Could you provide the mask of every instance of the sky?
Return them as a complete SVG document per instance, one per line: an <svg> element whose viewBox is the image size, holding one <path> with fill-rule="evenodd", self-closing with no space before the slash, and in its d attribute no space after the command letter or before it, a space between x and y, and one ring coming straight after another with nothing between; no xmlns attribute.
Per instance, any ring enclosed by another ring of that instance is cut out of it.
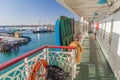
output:
<svg viewBox="0 0 120 80"><path fill-rule="evenodd" d="M0 25L16 25L31 24L29 25L35 24L39 24L40 21L42 25L43 24L55 24L55 22L57 19L58 18L62 15L73 18L76 18L77 20L77 16L76 16L69 11L58 3L57 4L56 0L0 0Z"/></svg>

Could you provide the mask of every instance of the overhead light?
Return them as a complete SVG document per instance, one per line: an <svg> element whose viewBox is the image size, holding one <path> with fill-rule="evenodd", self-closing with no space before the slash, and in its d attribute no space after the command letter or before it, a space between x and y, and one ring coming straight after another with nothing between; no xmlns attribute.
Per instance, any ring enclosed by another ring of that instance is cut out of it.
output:
<svg viewBox="0 0 120 80"><path fill-rule="evenodd" d="M96 18L94 16L91 21L94 22Z"/></svg>
<svg viewBox="0 0 120 80"><path fill-rule="evenodd" d="M97 4L106 4L107 2L107 0L99 0Z"/></svg>
<svg viewBox="0 0 120 80"><path fill-rule="evenodd" d="M98 13L96 12L95 11L94 16L98 16Z"/></svg>

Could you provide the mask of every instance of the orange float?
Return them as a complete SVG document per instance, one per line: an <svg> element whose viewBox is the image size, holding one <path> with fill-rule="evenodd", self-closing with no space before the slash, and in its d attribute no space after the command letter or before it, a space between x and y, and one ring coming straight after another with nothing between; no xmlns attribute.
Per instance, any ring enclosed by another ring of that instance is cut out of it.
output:
<svg viewBox="0 0 120 80"><path fill-rule="evenodd" d="M45 70L43 73L38 76L38 74L40 73L38 73L40 69L42 66L42 64L45 69L46 70L48 68L48 64L46 60L45 59L41 59L40 61L35 63L33 66L32 72L29 76L28 80L36 80L37 75L38 77L44 77L45 80L47 78L45 76L46 72L46 71Z"/></svg>
<svg viewBox="0 0 120 80"><path fill-rule="evenodd" d="M99 23L96 23L96 28L98 31L99 27Z"/></svg>

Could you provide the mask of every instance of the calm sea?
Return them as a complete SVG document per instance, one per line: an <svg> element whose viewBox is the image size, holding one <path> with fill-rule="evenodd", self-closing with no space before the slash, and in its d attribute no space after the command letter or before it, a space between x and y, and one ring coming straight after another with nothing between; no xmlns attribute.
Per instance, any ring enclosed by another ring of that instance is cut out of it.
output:
<svg viewBox="0 0 120 80"><path fill-rule="evenodd" d="M21 46L19 46L19 50L17 51L7 52L9 53L4 53L0 52L0 64L9 60L16 57L26 53L27 52L28 52L41 46L46 45L55 45L55 37L54 32L50 33L42 33L28 34L24 34L24 36L26 36L31 37L31 41L29 42L27 43L29 44L25 44Z"/></svg>

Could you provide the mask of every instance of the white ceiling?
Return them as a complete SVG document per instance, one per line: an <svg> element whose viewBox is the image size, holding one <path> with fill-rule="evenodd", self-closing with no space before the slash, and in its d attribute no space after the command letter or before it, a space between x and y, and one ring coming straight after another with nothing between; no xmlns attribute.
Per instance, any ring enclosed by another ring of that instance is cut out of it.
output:
<svg viewBox="0 0 120 80"><path fill-rule="evenodd" d="M120 7L120 0L107 0L108 4L100 5L96 4L98 3L98 0L57 0L59 3L74 13L80 17L84 17L86 20L90 20L94 17L94 13L97 12L98 14L99 15L95 17L99 19L100 19L105 17L109 15L109 14L113 14L111 13L113 12L118 8Z"/></svg>

